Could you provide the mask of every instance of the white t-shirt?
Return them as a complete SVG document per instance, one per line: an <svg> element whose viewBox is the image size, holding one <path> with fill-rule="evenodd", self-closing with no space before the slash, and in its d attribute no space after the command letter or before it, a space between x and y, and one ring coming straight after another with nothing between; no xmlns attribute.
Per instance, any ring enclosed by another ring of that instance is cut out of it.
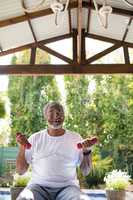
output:
<svg viewBox="0 0 133 200"><path fill-rule="evenodd" d="M82 138L79 134L70 132L71 131L66 130L64 135L60 136L50 136L47 131L48 130L43 130L41 131L36 133L30 136L30 138L28 139L32 146L31 150L26 150L25 153L25 157L28 163L31 164L32 170L32 178L28 185L31 184L39 184L46 187L64 187L68 185L79 185L79 183L77 179L76 168L82 162L83 156L82 150L77 149L77 143L83 140L82 139Z"/></svg>

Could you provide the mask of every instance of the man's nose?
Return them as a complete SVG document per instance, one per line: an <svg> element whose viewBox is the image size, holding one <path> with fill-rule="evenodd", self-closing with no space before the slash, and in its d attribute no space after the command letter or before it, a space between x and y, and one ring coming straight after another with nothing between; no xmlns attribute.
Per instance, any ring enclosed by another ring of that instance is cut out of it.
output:
<svg viewBox="0 0 133 200"><path fill-rule="evenodd" d="M56 117L60 117L60 113L58 112L56 112L55 115Z"/></svg>

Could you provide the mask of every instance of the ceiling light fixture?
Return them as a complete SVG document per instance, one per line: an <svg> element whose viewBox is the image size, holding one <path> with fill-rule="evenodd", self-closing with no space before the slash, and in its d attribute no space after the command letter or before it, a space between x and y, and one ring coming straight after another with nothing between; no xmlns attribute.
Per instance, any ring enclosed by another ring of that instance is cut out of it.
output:
<svg viewBox="0 0 133 200"><path fill-rule="evenodd" d="M29 7L26 6L25 1L26 0L21 0L21 4L24 11L28 13L36 11L42 8L42 7L45 2L45 0L40 0L39 3L33 6Z"/></svg>
<svg viewBox="0 0 133 200"><path fill-rule="evenodd" d="M50 6L53 12L54 14L55 12L55 24L58 25L58 15L62 12L66 12L69 4L69 0L66 1L65 9L63 3L62 4L60 0L51 0L51 2Z"/></svg>
<svg viewBox="0 0 133 200"><path fill-rule="evenodd" d="M62 0L51 0L50 3L50 7L55 15L55 24L58 25L57 21L58 21L57 19L59 14L62 12L66 12L69 4L69 0L66 0L66 5L64 6L62 2L60 1ZM25 1L27 0L21 0L22 7L24 11L28 13L36 11L40 9L41 9L45 2L45 0L40 0L40 1L38 0L38 4L35 5L30 7L27 7Z"/></svg>
<svg viewBox="0 0 133 200"><path fill-rule="evenodd" d="M102 7L99 9L98 10L98 5L96 1L97 0L93 0L97 15L98 19L99 20L101 25L106 29L108 28L108 20L109 16L112 12L112 7L108 5L107 6L107 2L108 1L104 0Z"/></svg>
<svg viewBox="0 0 133 200"><path fill-rule="evenodd" d="M125 4L126 3L128 6L133 7L133 1L131 2L128 0L123 0Z"/></svg>

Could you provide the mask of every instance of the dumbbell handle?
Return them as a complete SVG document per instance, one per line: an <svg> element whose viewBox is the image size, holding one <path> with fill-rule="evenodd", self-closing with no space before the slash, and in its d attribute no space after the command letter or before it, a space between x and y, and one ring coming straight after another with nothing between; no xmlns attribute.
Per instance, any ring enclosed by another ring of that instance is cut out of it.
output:
<svg viewBox="0 0 133 200"><path fill-rule="evenodd" d="M89 147L90 147L98 142L98 141L97 137L94 137L88 140L87 138L87 141L89 141ZM84 146L83 145L82 143L86 141L84 139L83 142L81 142L77 144L77 148L80 149Z"/></svg>
<svg viewBox="0 0 133 200"><path fill-rule="evenodd" d="M31 145L28 141L28 139L24 145L22 145L26 148L24 149L30 149L31 147ZM23 134L19 132L17 133L16 134L16 139L17 139Z"/></svg>

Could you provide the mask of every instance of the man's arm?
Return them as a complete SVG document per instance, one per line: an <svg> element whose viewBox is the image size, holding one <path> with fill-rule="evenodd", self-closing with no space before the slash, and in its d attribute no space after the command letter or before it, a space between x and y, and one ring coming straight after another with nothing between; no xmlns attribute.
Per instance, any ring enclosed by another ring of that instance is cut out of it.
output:
<svg viewBox="0 0 133 200"><path fill-rule="evenodd" d="M84 176L87 176L92 168L92 153L90 152L91 153L86 154L88 153L83 154L83 159L80 165L80 167L81 171Z"/></svg>
<svg viewBox="0 0 133 200"><path fill-rule="evenodd" d="M25 155L25 148L21 145L20 144L19 150L16 161L16 170L18 174L23 175L27 170L29 166L30 165L26 162Z"/></svg>

